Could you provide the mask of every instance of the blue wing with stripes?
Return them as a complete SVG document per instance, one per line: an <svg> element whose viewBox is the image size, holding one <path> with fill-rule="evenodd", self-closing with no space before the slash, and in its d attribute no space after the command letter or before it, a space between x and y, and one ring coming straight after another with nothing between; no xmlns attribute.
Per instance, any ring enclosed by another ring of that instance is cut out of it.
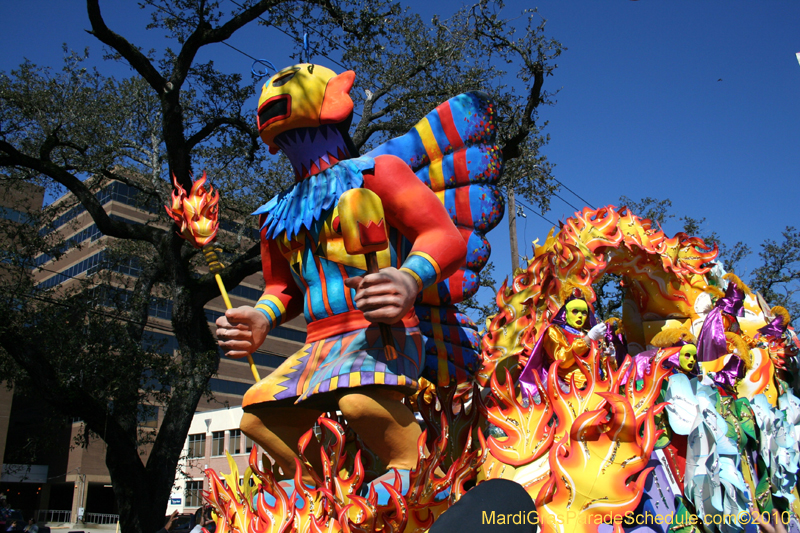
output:
<svg viewBox="0 0 800 533"><path fill-rule="evenodd" d="M455 97L439 105L403 136L390 140L367 154L373 157L384 154L394 155L404 160L421 180L438 196L467 244L468 251L465 265L449 278L422 291L416 307L421 329L426 338L426 378L440 385L464 381L477 370L480 341L476 326L467 316L457 311L454 305L475 294L479 287L479 273L488 260L491 249L485 235L500 222L504 213L504 201L497 184L502 171L502 155L496 143L495 109L487 94L480 92L470 92Z"/></svg>

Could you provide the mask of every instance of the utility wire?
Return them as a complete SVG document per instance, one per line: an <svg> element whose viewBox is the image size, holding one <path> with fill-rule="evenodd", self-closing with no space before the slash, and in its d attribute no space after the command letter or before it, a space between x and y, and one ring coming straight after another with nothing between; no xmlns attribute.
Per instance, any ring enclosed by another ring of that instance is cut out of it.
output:
<svg viewBox="0 0 800 533"><path fill-rule="evenodd" d="M280 28L271 24L271 23L259 15L258 18L268 24L275 29L286 35L298 43L303 43L297 36L292 35ZM188 24L190 22L184 18L180 17L161 6L153 4L151 6L183 22ZM225 41L221 41L221 43L249 58L255 61L259 61L260 60L246 53L230 44ZM348 68L340 63L324 54L319 54L343 68ZM239 7L243 9L243 6L233 0L230 0Z"/></svg>
<svg viewBox="0 0 800 533"><path fill-rule="evenodd" d="M553 176L551 176L553 179L563 187L574 195L588 206L592 208L592 209L596 209L589 201L583 198L562 182Z"/></svg>
<svg viewBox="0 0 800 533"><path fill-rule="evenodd" d="M300 38L289 33L279 27L274 25L269 21L260 16L256 17L265 23L270 27L275 29L294 40L299 44L303 44ZM337 49L341 48L319 31L312 28L313 32L318 34L328 42L332 48ZM348 69L348 67L340 62L323 53L318 54L324 57L341 68ZM261 61L247 54L227 43L223 41L222 44L225 44L231 48L256 61ZM289 13L286 13L287 16L299 23L303 23L301 21ZM244 6L235 0L231 0L231 2L243 10ZM353 113L356 116L361 117L362 115L354 110ZM308 57L305 57L306 61L310 61Z"/></svg>
<svg viewBox="0 0 800 533"><path fill-rule="evenodd" d="M29 298L56 305L69 308L74 307L73 305L64 302L56 299L18 291L13 291L12 293L25 298ZM140 322L114 314L95 310L87 309L87 312L113 319L118 321L127 322L139 326L153 325L148 322Z"/></svg>
<svg viewBox="0 0 800 533"><path fill-rule="evenodd" d="M517 200L515 201L520 204L523 208L527 209L534 214L540 218L544 220L553 226L558 226L558 224L549 219L530 207Z"/></svg>
<svg viewBox="0 0 800 533"><path fill-rule="evenodd" d="M274 25L269 21L258 15L258 19L288 36L300 44L302 44L302 41L299 37L292 35L278 27ZM339 46L318 30L311 28L312 31L327 41L333 49L339 49ZM339 66L346 69L348 68L343 64L335 60L323 53L318 54ZM302 21L289 13L284 13L290 18L297 22L302 24ZM244 9L244 6L235 0L231 0L232 3L242 9Z"/></svg>
<svg viewBox="0 0 800 533"><path fill-rule="evenodd" d="M557 198L574 209L579 212L583 210L575 206L556 193L555 192L551 193L551 194Z"/></svg>
<svg viewBox="0 0 800 533"><path fill-rule="evenodd" d="M261 60L250 55L225 41L223 41L220 43L228 47L253 60L254 61L261 61Z"/></svg>
<svg viewBox="0 0 800 533"><path fill-rule="evenodd" d="M554 226L559 225L547 218L523 202L519 199L515 197L515 202L531 212L540 218L544 220ZM507 196L507 191L505 191L505 192Z"/></svg>
<svg viewBox="0 0 800 533"><path fill-rule="evenodd" d="M267 23L270 27L275 29L302 45L302 41L299 37L292 35L279 27L274 25L259 15L257 18ZM255 57L224 41L221 41L222 44L250 59L254 61L263 61ZM161 6L152 5L157 9L188 24L186 19L177 16ZM318 54L324 57L333 63L343 68L347 69L346 66L323 53ZM234 0L230 0L241 9L243 6ZM333 43L329 40L328 42L334 47L338 49L338 46ZM296 21L301 22L296 18L289 14L286 14ZM361 118L361 114L354 111L353 114ZM317 31L317 32L324 37L325 36Z"/></svg>

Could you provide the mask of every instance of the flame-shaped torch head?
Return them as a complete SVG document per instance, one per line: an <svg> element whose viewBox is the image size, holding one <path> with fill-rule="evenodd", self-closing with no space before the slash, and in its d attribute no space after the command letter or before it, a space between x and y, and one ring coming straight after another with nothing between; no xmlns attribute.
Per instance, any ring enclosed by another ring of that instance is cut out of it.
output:
<svg viewBox="0 0 800 533"><path fill-rule="evenodd" d="M172 195L172 206L164 206L168 214L180 227L180 235L196 248L200 248L212 242L216 237L219 225L219 194L209 186L207 191L205 185L207 177L205 171L202 177L193 184L189 195L173 176L174 188Z"/></svg>
<svg viewBox="0 0 800 533"><path fill-rule="evenodd" d="M365 188L356 188L346 192L341 196L338 206L338 212L345 248L349 255L356 255L385 250L388 246L388 238L382 203L377 194Z"/></svg>

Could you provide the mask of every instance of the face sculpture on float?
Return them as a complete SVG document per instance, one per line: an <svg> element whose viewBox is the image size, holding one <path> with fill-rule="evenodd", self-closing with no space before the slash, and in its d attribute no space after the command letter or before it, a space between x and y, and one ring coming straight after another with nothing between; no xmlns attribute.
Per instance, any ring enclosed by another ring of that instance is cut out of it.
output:
<svg viewBox="0 0 800 533"><path fill-rule="evenodd" d="M581 299L576 299L566 303L566 318L567 324L578 330L584 330L587 323L588 323L589 311L588 303Z"/></svg>
<svg viewBox="0 0 800 533"><path fill-rule="evenodd" d="M256 306L233 309L217 321L219 343L229 357L241 357L257 349L271 330L303 312L308 325L306 345L244 395L241 430L271 454L285 474L296 474L297 443L322 413L339 411L363 441L390 468L398 468L406 491L409 470L417 464L417 441L421 432L413 413L400 400L415 392L423 363L423 344L413 304L419 292L451 275L463 264L467 245L439 199L398 156L385 155L358 157L348 132L354 105L349 95L355 76L352 70L338 75L320 65L300 64L279 71L264 87L258 106L258 129L271 153L284 152L294 168L296 183L255 211L260 217L262 261L266 289ZM364 225L362 238L372 239L379 231L382 242L393 236L392 245L376 254L380 272L368 274L364 255L348 255L337 205L345 192L360 188L369 190L382 206L386 218ZM298 478L311 485L322 473L319 450L307 450L304 454L313 464L301 467ZM394 246L404 237L411 246L401 249ZM282 482L291 495L291 482ZM381 338L379 324L389 336Z"/></svg>
<svg viewBox="0 0 800 533"><path fill-rule="evenodd" d="M691 344L687 344L681 348L679 357L680 367L685 373L690 373L694 371L697 361L697 349L695 345Z"/></svg>
<svg viewBox="0 0 800 533"><path fill-rule="evenodd" d="M607 327L605 323L597 323L592 310L580 289L566 285L562 295L564 303L535 345L519 379L523 391L530 396L536 395L538 387L532 374L536 373L544 383L544 377L551 364L557 363L557 373L565 387L573 380L578 388L582 388L586 382L586 377L581 370L576 358L585 356L589 351L598 349L598 342L606 335Z"/></svg>

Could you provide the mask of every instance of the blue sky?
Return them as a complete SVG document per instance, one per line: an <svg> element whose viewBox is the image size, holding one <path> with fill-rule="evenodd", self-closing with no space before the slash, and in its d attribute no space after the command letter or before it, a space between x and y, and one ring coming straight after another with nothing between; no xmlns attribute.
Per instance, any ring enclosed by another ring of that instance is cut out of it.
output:
<svg viewBox="0 0 800 533"><path fill-rule="evenodd" d="M548 22L546 32L567 47L545 88L558 91L557 105L541 110L541 118L549 121L550 144L543 149L555 166L555 176L595 206L617 203L618 196L671 198L675 213L707 218L705 230L718 232L726 243L742 240L755 248L767 237L776 238L787 225L798 225L796 204L800 198L800 65L794 55L800 51L800 1L675 0L541 0L536 3L509 1L505 9L509 16L534 5ZM41 65L61 66L62 42L79 51L87 46L99 64L100 44L82 30L89 27L84 3L76 0L1 2L0 69L8 71L26 58ZM288 40L262 27L252 27L233 37L231 43L252 55L269 59L279 67L288 63ZM109 26L148 48L164 45L141 28L146 20L134 2L102 1ZM518 222L521 254L530 254L530 241L545 237L551 225L532 213ZM507 231L503 223L490 235L499 278L510 272ZM436 11L445 18L462 3L413 1L404 3L429 18ZM215 52L226 60L226 70L249 71L252 62L220 45ZM574 210L555 197L546 217L555 221L569 217ZM120 65L100 64L106 74L125 75L128 71ZM565 190L560 195L580 208L584 204ZM664 227L669 235L680 229L676 223ZM751 270L757 263L753 257L744 267Z"/></svg>

